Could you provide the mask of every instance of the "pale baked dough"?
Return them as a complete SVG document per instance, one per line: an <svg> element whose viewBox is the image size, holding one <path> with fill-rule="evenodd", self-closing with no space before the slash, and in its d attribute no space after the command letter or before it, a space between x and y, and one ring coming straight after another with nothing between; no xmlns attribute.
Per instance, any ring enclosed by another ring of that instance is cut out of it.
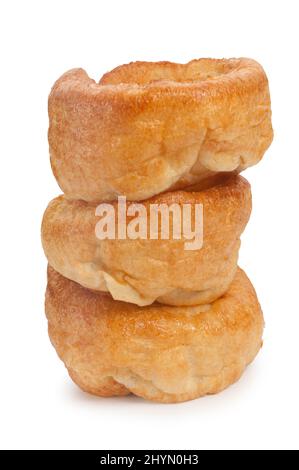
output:
<svg viewBox="0 0 299 470"><path fill-rule="evenodd" d="M49 97L49 141L52 169L62 190L68 199L80 199L88 201L114 200L119 194L126 195L129 200L143 200L166 190L182 188L199 182L218 171L240 171L259 162L272 140L270 101L267 77L259 64L252 59L198 59L185 64L165 62L137 62L121 66L104 75L98 84L81 69L70 70L57 80Z"/></svg>
<svg viewBox="0 0 299 470"><path fill-rule="evenodd" d="M95 233L96 222L100 219L95 215L96 205L81 201L69 201L63 196L54 199L49 205L44 215L42 226L42 240L45 253L51 266L61 274L87 288L103 291L109 291L115 299L134 303L141 306L152 304L155 300L170 305L193 305L211 302L226 292L236 272L240 238L251 213L251 193L249 183L241 176L222 177L217 183L213 179L213 187L197 192L180 191L165 193L143 202L149 216L150 204L167 204L177 203L181 206L186 203L203 205L203 245L201 249L190 251L185 249L185 239L174 240L170 229L171 240L131 240L99 240Z"/></svg>
<svg viewBox="0 0 299 470"><path fill-rule="evenodd" d="M173 307L156 304L142 308L132 304L113 300L109 294L94 293L63 277L49 266L46 299L46 312L48 320L50 338L59 356L65 364L74 382L87 392L101 396L125 395L131 392L146 399L161 402L179 402L218 392L237 380L241 375L247 365L254 359L262 344L263 316L253 287L243 271L239 269L227 293L210 305L189 307Z"/></svg>

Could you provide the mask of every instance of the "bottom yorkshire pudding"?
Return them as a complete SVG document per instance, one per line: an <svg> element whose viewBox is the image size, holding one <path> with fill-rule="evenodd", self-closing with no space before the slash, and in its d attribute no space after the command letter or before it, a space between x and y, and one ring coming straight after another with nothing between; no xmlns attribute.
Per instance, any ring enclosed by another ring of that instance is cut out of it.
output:
<svg viewBox="0 0 299 470"><path fill-rule="evenodd" d="M251 194L250 185L243 177L236 175L225 177L220 175L209 181L206 188L199 191L194 188L189 190L164 193L137 204L127 203L127 213L132 207L139 211L138 222L128 215L125 221L125 236L118 237L120 224L118 216L120 204L116 202L109 204L93 204L80 201L69 201L62 195L50 203L45 212L42 225L42 240L44 249L50 265L62 275L92 290L109 292L115 300L125 301L142 306L149 305L156 301L170 305L196 305L212 302L226 292L235 275L241 235L248 221L251 210ZM102 239L98 237L97 228L102 220L97 212L99 207L111 209L115 217L115 237ZM169 229L169 238L162 239L162 211L157 219L160 224L155 232L157 239L151 238L152 220L152 208L159 208L165 210L164 214L171 214L166 225ZM199 227L202 232L197 247L183 230L189 226L195 233L195 227ZM126 236L132 223L140 229L142 222L146 222L146 233L140 235ZM179 231L174 233L173 214L179 214ZM190 223L186 224L185 210L190 209ZM202 212L196 220L195 209L202 207ZM176 212L171 213L173 207Z"/></svg>
<svg viewBox="0 0 299 470"><path fill-rule="evenodd" d="M254 359L262 344L263 315L253 287L244 272L239 267L229 289L222 297L208 305L185 307L174 307L157 304L141 308L133 304L113 300L109 294L92 292L65 278L49 266L48 271L48 284L46 294L46 313L48 320L50 338L59 356L64 363L72 379L81 389L92 394L105 397L132 393L146 399L165 403L186 401L208 394L216 393L238 380L247 365Z"/></svg>

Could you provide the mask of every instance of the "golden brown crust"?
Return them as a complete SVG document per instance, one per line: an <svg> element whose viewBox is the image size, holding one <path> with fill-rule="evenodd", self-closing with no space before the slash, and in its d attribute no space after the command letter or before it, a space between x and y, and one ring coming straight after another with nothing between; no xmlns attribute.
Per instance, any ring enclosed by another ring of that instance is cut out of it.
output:
<svg viewBox="0 0 299 470"><path fill-rule="evenodd" d="M173 202L181 206L186 203L203 205L203 245L201 249L189 251L185 249L186 239L174 240L172 236L172 225L170 230L171 240L129 240L100 240L96 237L95 228L99 218L95 215L96 205L80 201L69 201L63 196L54 199L49 205L44 215L42 226L42 240L45 253L51 266L61 274L87 288L103 291L109 291L116 300L122 300L142 305L148 305L156 301L171 305L195 305L211 302L226 292L236 272L240 238L251 213L251 193L249 183L239 175L223 178L217 185L199 192L176 191L162 194L143 202L149 219L150 205L164 203L169 207ZM194 216L191 225L194 227Z"/></svg>
<svg viewBox="0 0 299 470"><path fill-rule="evenodd" d="M141 308L135 305L123 302L115 301L107 294L94 293L63 277L49 266L46 299L46 312L48 320L50 338L59 356L65 364L72 378L83 390L101 396L123 395L131 392L146 399L162 402L179 402L218 392L238 379L246 366L253 360L261 346L263 326L263 316L253 287L243 271L239 269L227 293L210 305L189 307L173 307L156 304Z"/></svg>
<svg viewBox="0 0 299 470"><path fill-rule="evenodd" d="M126 195L129 200L142 200L166 190L182 188L200 181L218 171L240 171L258 162L271 142L272 136L270 101L267 78L261 66L253 60L241 58L224 60L204 59L195 60L186 64L137 62L119 67L103 76L98 85L81 69L74 69L64 74L55 84L49 97L49 141L52 168L60 186L67 198L90 201L113 200L120 194Z"/></svg>

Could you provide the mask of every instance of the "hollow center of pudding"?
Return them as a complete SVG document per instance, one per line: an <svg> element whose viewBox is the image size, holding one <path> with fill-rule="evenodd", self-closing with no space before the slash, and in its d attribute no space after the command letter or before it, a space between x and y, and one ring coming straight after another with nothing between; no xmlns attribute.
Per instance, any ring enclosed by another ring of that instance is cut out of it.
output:
<svg viewBox="0 0 299 470"><path fill-rule="evenodd" d="M136 62L118 67L104 75L100 81L100 84L132 84L145 85L160 81L172 81L182 83L204 81L214 79L235 69L239 63L238 59L225 60L205 59L193 60L187 64L179 64L168 62L159 62L155 63L149 62Z"/></svg>

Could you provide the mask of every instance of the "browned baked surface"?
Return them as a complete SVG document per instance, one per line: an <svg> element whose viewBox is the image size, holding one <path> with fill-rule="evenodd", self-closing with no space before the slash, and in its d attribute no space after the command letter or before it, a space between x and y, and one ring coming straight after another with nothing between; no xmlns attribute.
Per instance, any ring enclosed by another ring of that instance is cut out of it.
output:
<svg viewBox="0 0 299 470"><path fill-rule="evenodd" d="M58 354L66 366L72 378L83 390L101 396L123 395L131 392L146 399L163 402L178 402L192 399L208 394L219 392L239 378L247 364L251 362L261 347L263 326L263 316L253 287L243 271L239 268L227 294L209 305L189 307L173 307L156 304L142 308L132 304L115 301L107 294L94 293L63 277L49 266L46 298L46 312L48 320L50 338Z"/></svg>
<svg viewBox="0 0 299 470"><path fill-rule="evenodd" d="M272 140L270 101L267 78L261 66L252 59L198 59L185 64L165 62L155 63L137 62L122 66L104 75L98 84L81 69L70 70L57 80L49 97L49 141L52 168L60 186L67 198L91 201L113 200L120 194L126 195L130 200L142 200L166 190L182 188L201 181L210 175L220 171L240 171L259 162Z"/></svg>
<svg viewBox="0 0 299 470"><path fill-rule="evenodd" d="M169 208L173 203L182 204L203 204L203 245L201 249L189 251L185 249L186 239L173 240L171 224L169 240L131 240L99 240L95 233L96 222L100 219L95 214L96 204L87 203L82 201L69 201L63 196L54 199L49 205L44 215L42 226L42 240L45 253L51 266L64 276L94 290L109 291L115 299L135 303L141 306L150 304L156 300L169 305L193 305L211 302L226 292L236 272L240 238L251 213L251 193L249 183L239 175L224 178L213 187L197 192L176 191L162 194L143 202L149 220L150 204L166 204Z"/></svg>

